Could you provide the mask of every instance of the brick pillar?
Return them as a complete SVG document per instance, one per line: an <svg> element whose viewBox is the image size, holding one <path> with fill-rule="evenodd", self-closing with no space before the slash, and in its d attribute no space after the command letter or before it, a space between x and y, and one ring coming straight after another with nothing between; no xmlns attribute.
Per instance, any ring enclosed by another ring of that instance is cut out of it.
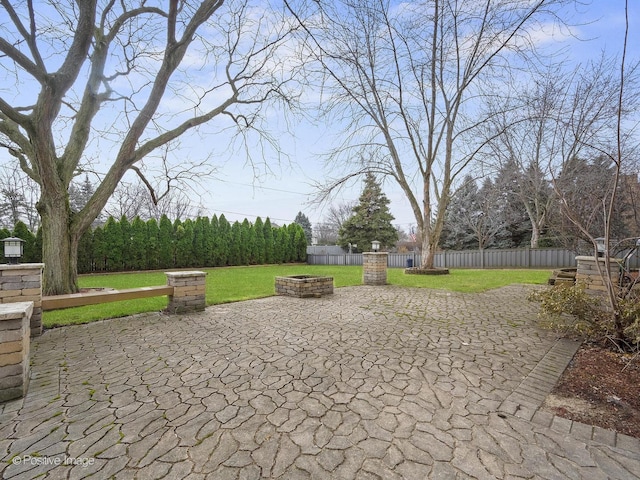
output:
<svg viewBox="0 0 640 480"><path fill-rule="evenodd" d="M0 304L0 402L6 401L22 397L26 395L29 379L30 321L33 310L33 302L17 302L13 303Z"/></svg>
<svg viewBox="0 0 640 480"><path fill-rule="evenodd" d="M605 263L605 259L600 257L586 256L576 256L577 265L576 282L585 285L585 292L594 295L605 295L607 290L605 286L604 279L600 276L596 262L599 262L603 275L606 275ZM610 270L613 285L618 285L619 279L619 265L615 259L610 258Z"/></svg>
<svg viewBox="0 0 640 480"><path fill-rule="evenodd" d="M363 283L366 285L385 285L387 282L387 264L388 252L366 252L362 254L363 256Z"/></svg>
<svg viewBox="0 0 640 480"><path fill-rule="evenodd" d="M31 264L0 265L0 304L20 302L33 302L33 312L30 326L31 332L31 336L39 336L42 332L42 273L44 264L40 263L29 263Z"/></svg>
<svg viewBox="0 0 640 480"><path fill-rule="evenodd" d="M185 313L204 310L206 306L206 273L201 271L183 271L181 272L166 272L167 280L167 285L174 287L174 294L170 295L168 305L165 311L169 313Z"/></svg>

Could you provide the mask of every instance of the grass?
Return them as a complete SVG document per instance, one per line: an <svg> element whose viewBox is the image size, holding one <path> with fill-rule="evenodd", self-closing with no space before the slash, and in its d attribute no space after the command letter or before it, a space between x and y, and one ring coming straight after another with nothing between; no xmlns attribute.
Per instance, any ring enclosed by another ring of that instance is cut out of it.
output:
<svg viewBox="0 0 640 480"><path fill-rule="evenodd" d="M204 269L207 273L206 300L209 305L266 297L274 294L274 277L301 274L325 275L334 277L334 286L339 287L358 285L362 284L362 266L328 266L297 264L295 265L277 265ZM403 269L387 269L387 279L389 284L408 287L435 288L467 293L479 292L515 283L545 284L549 275L549 270L453 270L449 275L428 276L418 275L405 275ZM127 301L116 302L44 312L43 323L46 328L65 325L84 323L102 319L120 317L146 312L159 311L166 307L166 297L154 297ZM113 274L80 276L79 281L80 288L103 287L123 289L167 284L164 272L138 272Z"/></svg>

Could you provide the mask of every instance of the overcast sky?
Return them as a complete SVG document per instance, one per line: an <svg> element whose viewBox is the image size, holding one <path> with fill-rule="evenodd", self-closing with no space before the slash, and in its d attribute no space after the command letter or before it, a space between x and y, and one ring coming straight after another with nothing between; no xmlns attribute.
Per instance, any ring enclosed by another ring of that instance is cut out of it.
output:
<svg viewBox="0 0 640 480"><path fill-rule="evenodd" d="M216 150L217 154L212 160L217 169L216 177L203 179L198 188L199 198L193 201L202 205L204 215L223 214L231 221L247 219L254 221L256 217L269 218L277 224L291 223L299 210L307 215L313 225L323 220L331 204L316 204L312 202L317 192L314 185L333 173L324 166L323 157L339 140L337 126L322 123L314 124L302 120L288 126L289 134L282 134L278 140L284 155L278 159L273 151L267 150L263 157L259 148L253 147L254 159L264 158L264 165L251 165L243 148L229 150L224 136L216 134L203 135L195 142L192 136L179 155ZM620 53L624 30L624 0L592 0L591 5L569 22L576 25L573 34L584 41L569 39L561 34L551 42L564 47L569 58L575 62L584 62L599 55L603 49L612 54ZM396 223L406 230L416 223L413 214L399 188L391 181L385 181L382 188L391 202L390 207ZM629 57L636 60L640 57L640 1L630 0L630 24ZM350 188L344 190L334 199L334 203L357 201L361 188L361 181L355 181ZM275 110L268 113L268 124L277 126L282 120ZM99 145L95 158L108 159L110 154ZM103 164L95 171L104 173L109 166ZM0 162L7 158L7 152L1 152ZM545 32L541 36L548 39L551 32ZM316 92L307 92L310 97Z"/></svg>
<svg viewBox="0 0 640 480"><path fill-rule="evenodd" d="M222 165L216 179L205 183L207 192L202 195L201 202L208 215L224 213L230 221L248 218L251 222L258 216L264 218L268 216L276 223L291 223L299 210L305 213L313 224L321 222L330 205L317 205L309 203L314 197L314 182L321 180L326 173L323 166L322 157L336 132L329 126L312 126L303 123L293 127L295 138L282 138L282 147L291 161L272 162L273 172L256 179L251 168L240 166L245 162L236 156ZM585 23L574 30L578 36L589 41L565 40L568 56L576 61L584 61L599 54L602 49L612 53L621 51L624 28L624 2L620 0L594 0L581 17L575 19L574 23ZM415 223L413 215L399 188L390 180L384 183L384 191L391 201L390 207L395 219L394 223L406 230ZM640 2L630 0L630 28L629 57L636 60L640 55ZM357 200L362 182L356 182L352 188L342 192L335 202Z"/></svg>

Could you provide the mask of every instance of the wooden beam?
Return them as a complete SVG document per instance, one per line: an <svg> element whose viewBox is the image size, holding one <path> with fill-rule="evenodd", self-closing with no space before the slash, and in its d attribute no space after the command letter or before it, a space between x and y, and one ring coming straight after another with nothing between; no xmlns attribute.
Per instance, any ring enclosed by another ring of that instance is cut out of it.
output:
<svg viewBox="0 0 640 480"><path fill-rule="evenodd" d="M42 297L42 310L52 310L80 306L127 300L167 295L173 295L174 287L170 286L155 286L151 287L144 287L129 289L106 291L82 293Z"/></svg>

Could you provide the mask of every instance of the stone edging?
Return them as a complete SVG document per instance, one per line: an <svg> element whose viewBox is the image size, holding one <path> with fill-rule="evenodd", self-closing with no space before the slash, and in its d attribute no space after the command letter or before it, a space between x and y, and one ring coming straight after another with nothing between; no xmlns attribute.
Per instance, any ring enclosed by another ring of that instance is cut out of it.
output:
<svg viewBox="0 0 640 480"><path fill-rule="evenodd" d="M630 451L640 451L640 439L596 426L589 425L564 418L540 409L546 397L551 391L582 343L564 339L559 339L521 383L502 403L498 409L498 416L512 415L540 426L549 428L559 433L570 434L581 441L590 441Z"/></svg>

